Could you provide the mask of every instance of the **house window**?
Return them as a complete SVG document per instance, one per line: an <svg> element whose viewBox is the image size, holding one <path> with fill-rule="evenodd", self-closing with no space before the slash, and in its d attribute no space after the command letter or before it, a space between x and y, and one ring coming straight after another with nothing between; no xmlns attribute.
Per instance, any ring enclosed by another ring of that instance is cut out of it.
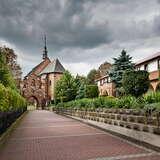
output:
<svg viewBox="0 0 160 160"><path fill-rule="evenodd" d="M111 78L109 76L108 78L108 83L112 82L111 81Z"/></svg>
<svg viewBox="0 0 160 160"><path fill-rule="evenodd" d="M107 78L104 78L104 83L108 83Z"/></svg>
<svg viewBox="0 0 160 160"><path fill-rule="evenodd" d="M100 85L103 85L103 80L104 79L100 80Z"/></svg>
<svg viewBox="0 0 160 160"><path fill-rule="evenodd" d="M160 59L158 59L158 69L160 69Z"/></svg>
<svg viewBox="0 0 160 160"><path fill-rule="evenodd" d="M151 62L148 64L148 70L146 71L150 72L157 71L158 70L157 61L158 60L155 60Z"/></svg>
<svg viewBox="0 0 160 160"><path fill-rule="evenodd" d="M145 64L144 66L144 70L148 71L148 64Z"/></svg>
<svg viewBox="0 0 160 160"><path fill-rule="evenodd" d="M140 67L137 67L136 70L139 71L140 69Z"/></svg>

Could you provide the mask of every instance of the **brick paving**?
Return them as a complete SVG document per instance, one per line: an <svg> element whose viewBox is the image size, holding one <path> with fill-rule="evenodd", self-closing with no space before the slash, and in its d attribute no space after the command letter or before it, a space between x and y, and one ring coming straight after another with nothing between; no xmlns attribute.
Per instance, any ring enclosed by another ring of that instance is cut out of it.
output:
<svg viewBox="0 0 160 160"><path fill-rule="evenodd" d="M114 136L107 133L103 131L87 125L78 121L58 115L54 113L47 111L40 111L30 111L24 118L19 125L11 135L7 142L1 150L0 153L0 160L160 160L160 155L158 153L136 145L127 141Z"/></svg>

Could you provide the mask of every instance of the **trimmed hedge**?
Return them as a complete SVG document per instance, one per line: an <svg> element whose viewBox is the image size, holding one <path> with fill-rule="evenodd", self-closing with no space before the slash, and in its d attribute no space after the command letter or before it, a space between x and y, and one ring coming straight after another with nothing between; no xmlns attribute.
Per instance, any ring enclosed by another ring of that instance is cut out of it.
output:
<svg viewBox="0 0 160 160"><path fill-rule="evenodd" d="M18 92L10 88L5 88L1 83L0 86L0 112L14 111L20 109L25 108L27 106L26 101Z"/></svg>
<svg viewBox="0 0 160 160"><path fill-rule="evenodd" d="M27 110L27 105L26 101L18 92L13 89L4 87L5 86L0 83L0 134L1 134L6 131L7 128L23 113Z"/></svg>

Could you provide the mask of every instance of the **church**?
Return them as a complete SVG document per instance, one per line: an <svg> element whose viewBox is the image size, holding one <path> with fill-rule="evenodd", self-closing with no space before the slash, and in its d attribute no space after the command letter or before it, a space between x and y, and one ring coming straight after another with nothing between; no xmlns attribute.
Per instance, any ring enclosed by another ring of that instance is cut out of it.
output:
<svg viewBox="0 0 160 160"><path fill-rule="evenodd" d="M48 56L48 53L46 45L46 36L45 38L45 44L43 53L42 62L40 63L36 66L24 77L21 87L22 95L26 98L29 103L34 105L38 108L40 108L42 109L55 99L55 93L54 95L55 90L56 82L60 79L63 74L65 70L63 66L58 59L54 59L52 62Z"/></svg>

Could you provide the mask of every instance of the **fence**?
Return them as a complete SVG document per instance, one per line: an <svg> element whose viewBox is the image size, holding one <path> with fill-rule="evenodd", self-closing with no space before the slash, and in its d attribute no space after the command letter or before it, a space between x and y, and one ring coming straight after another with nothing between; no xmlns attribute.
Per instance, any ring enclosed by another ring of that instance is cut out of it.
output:
<svg viewBox="0 0 160 160"><path fill-rule="evenodd" d="M26 108L22 108L24 109L20 109L15 111L1 112L0 113L0 135L4 132L5 132L8 127L19 117L28 109Z"/></svg>

